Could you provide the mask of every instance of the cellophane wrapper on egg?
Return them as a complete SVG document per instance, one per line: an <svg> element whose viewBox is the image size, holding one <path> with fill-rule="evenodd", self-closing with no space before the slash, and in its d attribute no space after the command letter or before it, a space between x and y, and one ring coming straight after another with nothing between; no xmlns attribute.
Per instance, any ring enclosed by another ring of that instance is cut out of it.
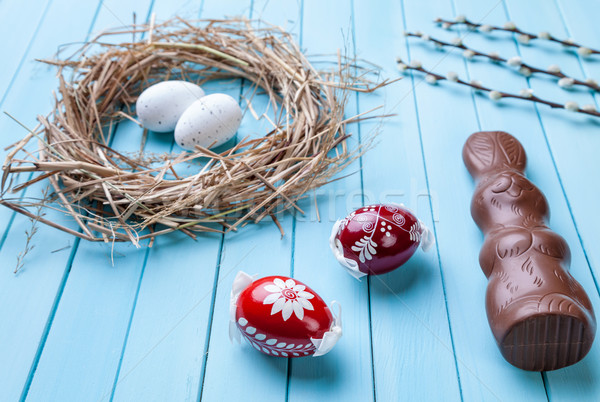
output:
<svg viewBox="0 0 600 402"><path fill-rule="evenodd" d="M420 245L424 251L428 251L434 243L433 233L407 208L398 204L376 204L359 208L343 219L336 222L333 227L330 237L330 247L336 259L350 274L358 279L366 275L377 275L386 273L398 268L408 261Z"/></svg>
<svg viewBox="0 0 600 402"><path fill-rule="evenodd" d="M338 306L338 313L334 316L321 297L313 290L298 280L284 276L270 276L258 279L240 271L233 282L230 303L230 322L229 331L230 339L239 341L242 336L257 350L270 356L287 357L321 356L329 352L335 345L342 335L341 306L335 302L331 303Z"/></svg>

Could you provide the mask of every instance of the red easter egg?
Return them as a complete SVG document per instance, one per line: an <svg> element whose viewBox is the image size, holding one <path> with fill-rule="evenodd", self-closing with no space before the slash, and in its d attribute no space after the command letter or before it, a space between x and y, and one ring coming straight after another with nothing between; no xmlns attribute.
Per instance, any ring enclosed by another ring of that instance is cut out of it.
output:
<svg viewBox="0 0 600 402"><path fill-rule="evenodd" d="M310 288L298 280L284 276L269 276L255 280L241 271L234 281L231 299L231 313L230 335L239 339L239 333L256 349L271 356L288 357L318 356L327 353L334 345L342 334L340 317L335 318L321 297Z"/></svg>
<svg viewBox="0 0 600 402"><path fill-rule="evenodd" d="M413 255L420 244L426 251L432 245L433 237L427 228L407 209L400 205L377 204L361 208L353 212L348 216L334 225L330 239L330 246L337 259L353 275L358 278L367 274L377 275L386 273L395 269L402 265Z"/></svg>

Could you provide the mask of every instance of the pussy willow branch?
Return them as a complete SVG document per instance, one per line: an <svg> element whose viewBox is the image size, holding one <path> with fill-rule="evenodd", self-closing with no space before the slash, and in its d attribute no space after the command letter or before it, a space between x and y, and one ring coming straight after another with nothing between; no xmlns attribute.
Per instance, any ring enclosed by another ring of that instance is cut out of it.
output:
<svg viewBox="0 0 600 402"><path fill-rule="evenodd" d="M581 113L597 117L600 117L600 112L597 111L593 105L585 105L581 107L575 102L569 101L564 104L540 98L533 95L533 91L529 89L522 90L520 94L516 94L505 92L487 87L476 81L467 82L459 78L456 73L450 72L445 76L432 72L422 67L421 63L414 61L410 64L404 63L399 57L397 60L398 66L401 71L412 70L418 71L426 74L425 80L429 83L434 84L438 81L447 80L465 86L467 86L479 91L487 92L491 100L498 101L503 98L514 98L546 105L556 109L565 109L569 111Z"/></svg>
<svg viewBox="0 0 600 402"><path fill-rule="evenodd" d="M600 54L600 50L598 50L578 44L571 39L560 39L553 36L548 31L543 31L537 34L526 32L520 29L512 22L507 22L502 26L498 26L486 24L476 23L469 20L463 16L457 16L456 20L448 20L441 18L434 19L434 22L440 24L447 29L455 25L464 25L471 29L477 30L481 32L504 31L518 34L518 40L522 43L527 44L530 40L539 39L547 40L553 42L558 43L566 47L575 48L580 55L585 57L594 54Z"/></svg>
<svg viewBox="0 0 600 402"><path fill-rule="evenodd" d="M486 58L494 62L502 63L519 68L519 72L525 76L529 76L532 74L542 74L559 78L558 85L567 89L573 85L584 86L595 91L600 91L600 86L597 81L590 79L584 81L568 76L561 71L559 66L555 65L550 66L546 69L539 68L522 62L519 56L508 59L504 58L493 52L488 53L471 48L464 44L460 38L457 38L451 42L444 41L419 32L404 32L405 36L410 37L416 37L433 43L439 47L451 47L463 50L463 56L468 59L478 56Z"/></svg>

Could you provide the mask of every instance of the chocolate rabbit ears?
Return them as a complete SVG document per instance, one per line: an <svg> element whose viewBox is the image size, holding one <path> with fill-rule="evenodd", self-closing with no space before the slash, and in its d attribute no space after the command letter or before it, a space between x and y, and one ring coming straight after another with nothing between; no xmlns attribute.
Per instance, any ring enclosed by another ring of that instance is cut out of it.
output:
<svg viewBox="0 0 600 402"><path fill-rule="evenodd" d="M463 159L466 166L471 175L477 180L486 175L494 171L509 170L516 170L520 172L524 172L526 165L526 154L524 149L520 142L513 136L503 131L483 131L472 134L467 140L463 149Z"/></svg>

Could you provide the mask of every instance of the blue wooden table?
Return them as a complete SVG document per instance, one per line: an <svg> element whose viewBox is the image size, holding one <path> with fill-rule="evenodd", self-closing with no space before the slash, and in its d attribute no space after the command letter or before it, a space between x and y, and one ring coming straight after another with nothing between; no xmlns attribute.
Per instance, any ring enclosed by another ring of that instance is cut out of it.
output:
<svg viewBox="0 0 600 402"><path fill-rule="evenodd" d="M507 130L522 141L529 156L528 176L546 193L552 212L551 227L566 238L572 250L571 272L587 291L598 313L600 308L597 278L600 274L599 224L600 121L526 102L494 102L465 88L449 84L427 85L420 74L409 75L375 94L351 96L346 113L351 116L382 104L394 117L351 125L354 143L379 131L375 147L344 173L356 173L316 191L302 206L307 215L287 215L281 223L287 235L282 239L272 221L248 226L236 233L202 235L196 242L178 233L158 238L152 248L90 243L41 225L21 271L13 275L17 254L24 248L29 219L0 208L0 401L180 401L439 400L494 401L596 401L600 399L600 348L597 341L586 359L569 368L547 373L524 372L506 363L496 347L485 316L484 297L487 282L477 263L482 236L470 217L469 207L474 185L461 160L461 148L468 135L479 130ZM57 83L54 70L32 60L51 57L62 44L84 41L104 29L130 23L134 12L139 23L154 13L159 21L177 15L189 18L218 18L237 15L263 19L292 31L308 55L334 54L339 50L380 65L382 77L398 77L394 57L421 61L442 74L450 70L512 92L529 87L542 97L597 105L597 97L584 90L564 91L551 80L535 77L528 79L514 71L483 61L465 62L459 52L438 52L428 43L403 37L403 30L420 30L448 39L461 34L472 47L497 51L506 58L516 55L542 68L554 63L578 78L600 77L600 58L583 59L548 42L524 47L508 34L483 35L435 28L432 19L464 14L477 21L499 24L512 19L525 31L544 31L600 47L600 3L589 0L396 0L392 1L140 0L74 1L64 0L0 0L0 108L33 128L36 115L48 112ZM231 345L227 336L230 286L238 269L258 275L289 274L311 285L326 301L337 300L343 307L344 335L333 351L324 357L291 360L264 356L245 344ZM327 240L333 222L358 206L379 201L403 202L434 230L437 244L431 253L418 252L401 270L359 282L343 272L330 253ZM138 150L143 130L127 122L119 125L113 147L125 150ZM23 136L25 131L5 115L0 116L1 148ZM247 115L239 132L264 132L270 126ZM206 89L244 97L238 83L222 89L215 82ZM151 135L145 151L164 152L165 141Z"/></svg>

